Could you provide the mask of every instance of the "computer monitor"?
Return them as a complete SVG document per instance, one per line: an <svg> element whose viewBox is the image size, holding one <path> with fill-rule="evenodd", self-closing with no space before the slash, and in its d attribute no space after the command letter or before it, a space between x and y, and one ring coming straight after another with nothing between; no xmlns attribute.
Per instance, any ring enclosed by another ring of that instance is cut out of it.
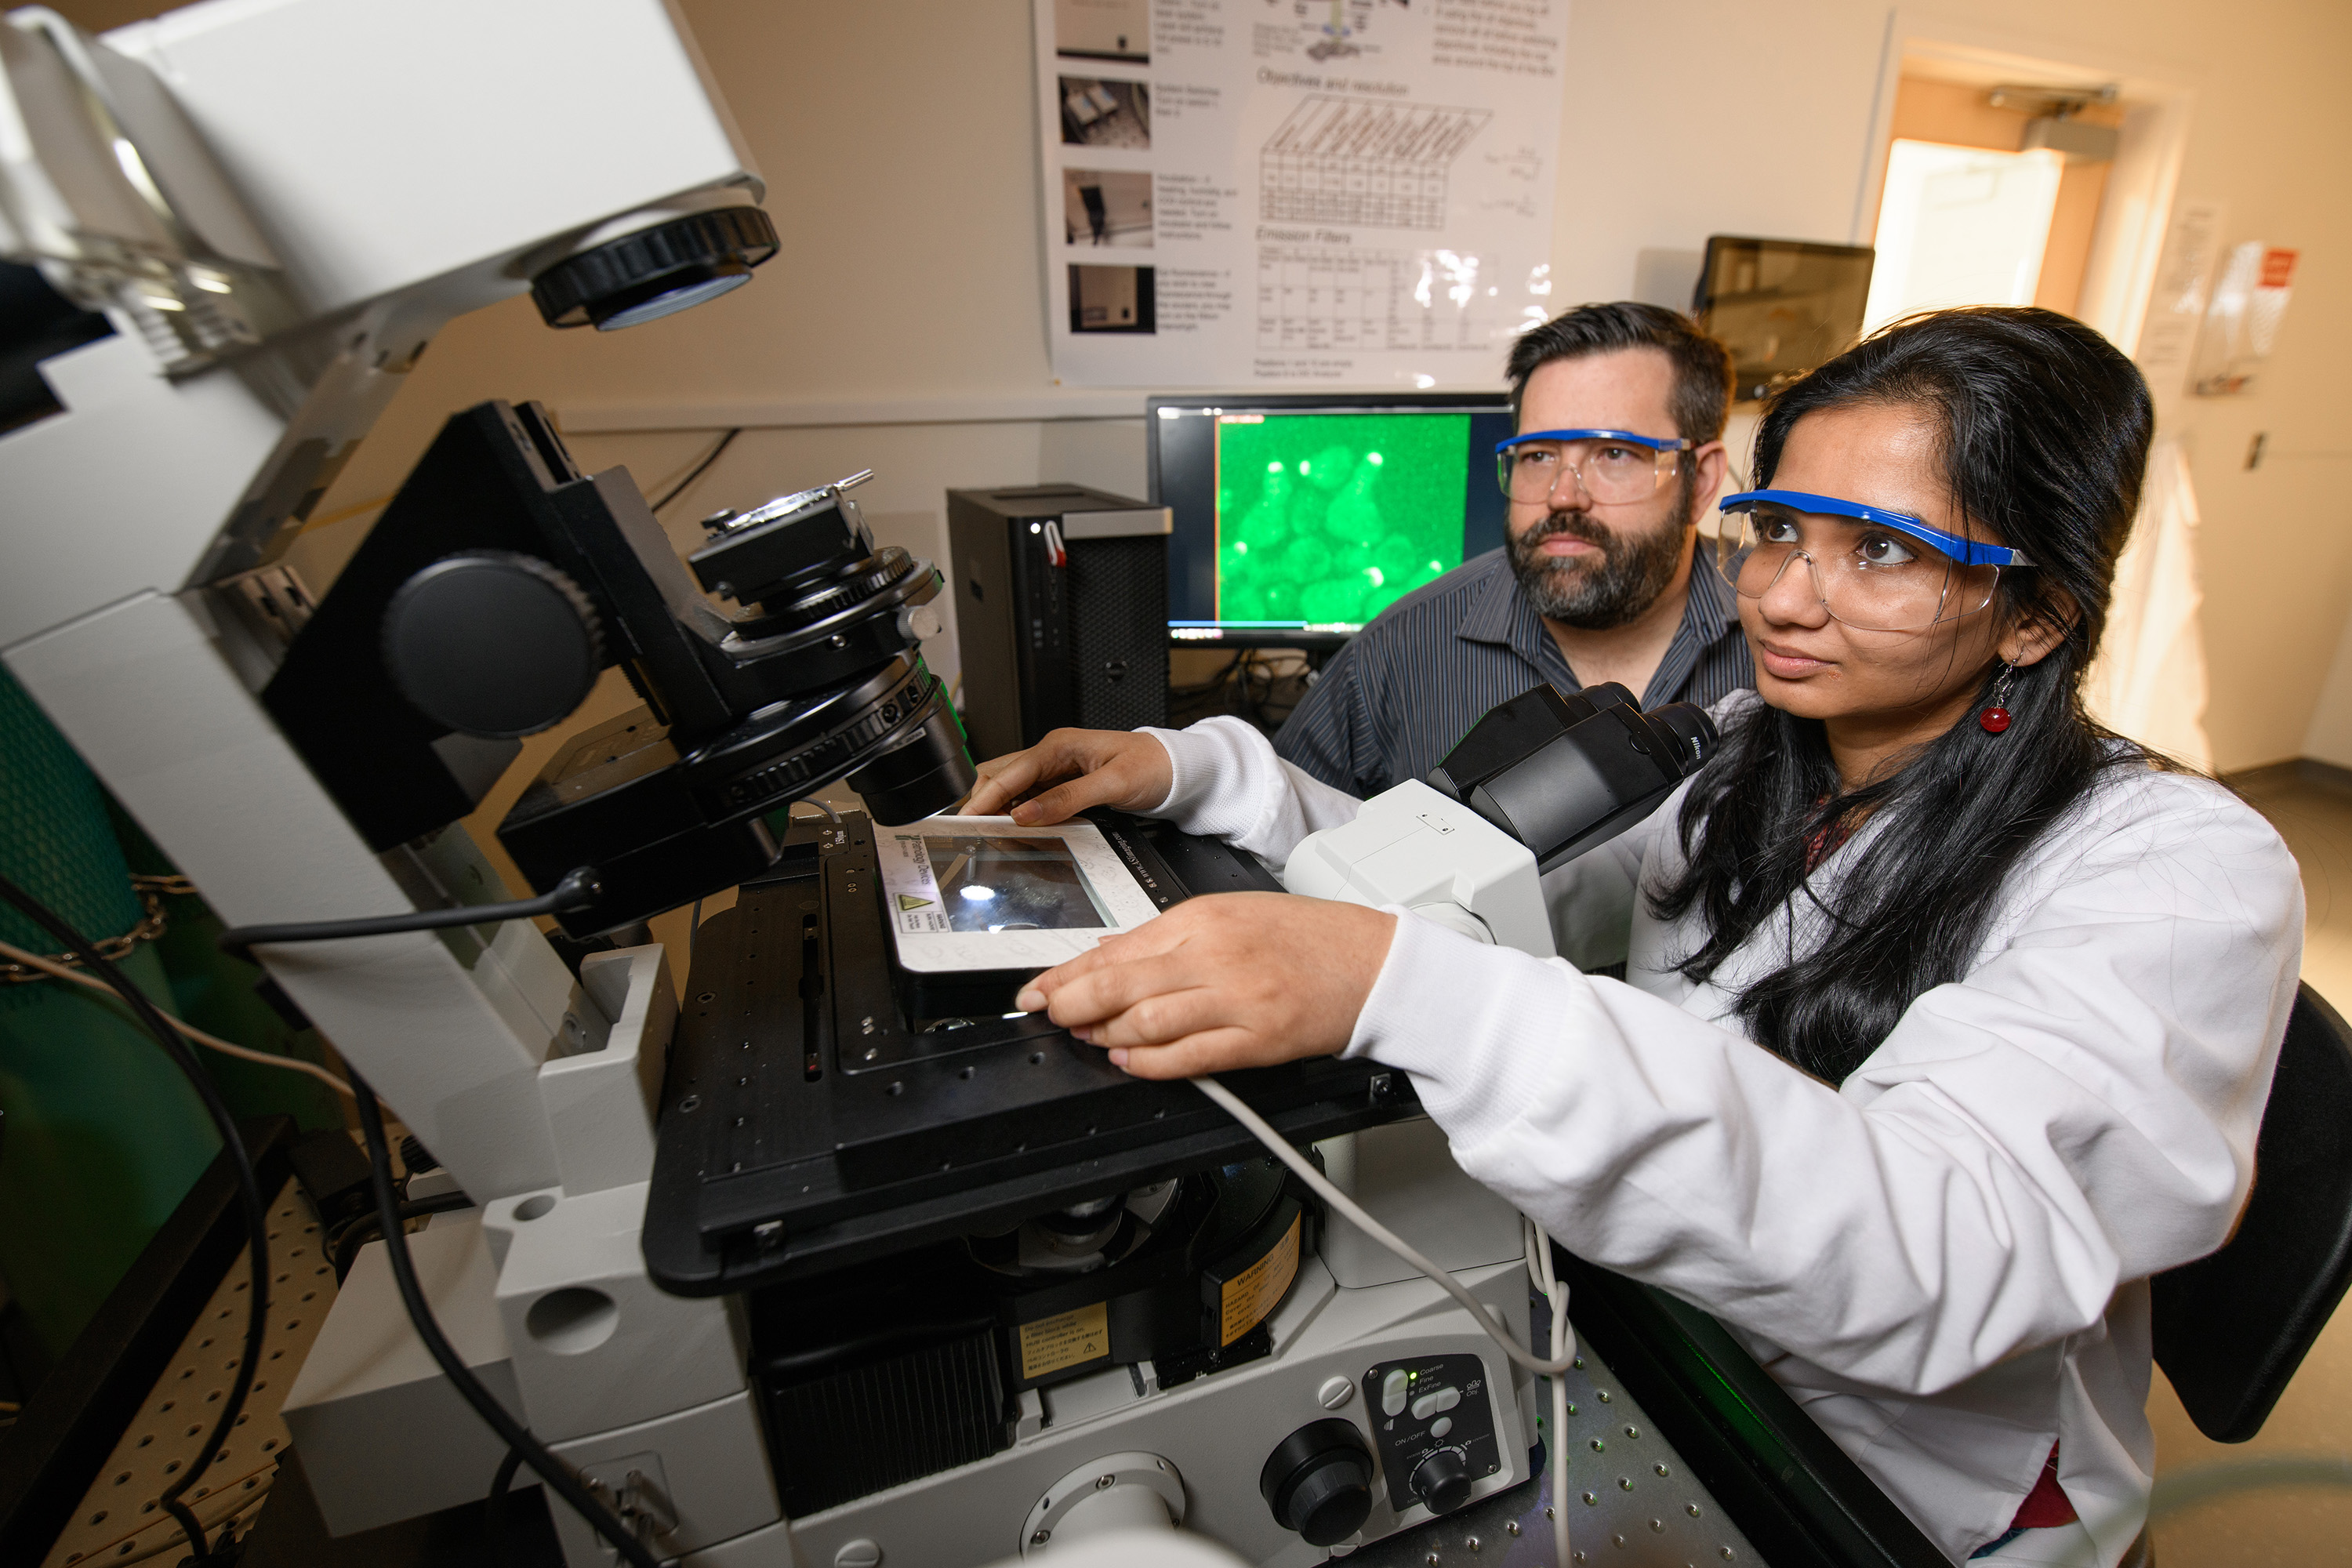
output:
<svg viewBox="0 0 2352 1568"><path fill-rule="evenodd" d="M1507 393L1155 395L1146 405L1151 498L1172 511L1169 569L1171 638L1181 645L1337 647L1395 599L1505 541L1506 501L1496 484L1494 447L1516 430Z"/></svg>
<svg viewBox="0 0 2352 1568"><path fill-rule="evenodd" d="M1692 311L1702 328L1724 342L1734 358L1738 401L1761 400L1853 345L1863 327L1874 253L1871 247L1717 235L1710 237Z"/></svg>

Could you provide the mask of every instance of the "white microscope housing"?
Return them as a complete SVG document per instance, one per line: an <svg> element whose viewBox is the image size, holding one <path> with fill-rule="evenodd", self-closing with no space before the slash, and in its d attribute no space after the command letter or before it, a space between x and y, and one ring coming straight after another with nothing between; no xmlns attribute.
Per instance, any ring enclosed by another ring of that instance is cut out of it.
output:
<svg viewBox="0 0 2352 1568"><path fill-rule="evenodd" d="M1408 780L1370 799L1352 822L1311 835L1296 847L1282 871L1284 885L1294 893L1380 907L1397 906L1471 938L1549 958L1556 951L1540 881L1542 873L1604 842L1655 808L1711 752L1717 736L1706 712L1681 702L1644 713L1622 686L1604 684L1570 697L1540 686L1489 711L1425 780Z"/></svg>
<svg viewBox="0 0 2352 1568"><path fill-rule="evenodd" d="M1299 844L1281 871L1284 885L1295 894L1379 907L1394 905L1478 941L1518 949L1541 957L1553 956L1554 948L1535 856L1524 844L1421 780L1409 780L1369 800L1353 822L1316 833Z"/></svg>

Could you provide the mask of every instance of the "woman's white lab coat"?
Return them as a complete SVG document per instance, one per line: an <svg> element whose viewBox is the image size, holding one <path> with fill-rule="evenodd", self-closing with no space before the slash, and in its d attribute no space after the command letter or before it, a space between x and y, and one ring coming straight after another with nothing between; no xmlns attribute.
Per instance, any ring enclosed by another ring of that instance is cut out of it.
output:
<svg viewBox="0 0 2352 1568"><path fill-rule="evenodd" d="M1708 984L1693 984L1670 965L1697 945L1696 915L1660 923L1633 889L1680 870L1675 795L1652 818L1546 879L1562 952L1591 965L1628 958L1624 984L1403 918L1347 1051L1406 1069L1465 1170L1537 1218L1580 1257L1672 1291L1730 1324L1762 1364L1956 1562L2003 1533L2057 1441L2061 1482L2108 1565L2142 1530L2153 1472L2147 1277L2210 1251L2226 1238L2250 1186L2257 1127L2298 978L2305 905L2295 861L2261 816L2214 783L2139 770L2112 773L2020 863L1970 973L1918 997L1879 1048L1836 1089L1749 1041L1732 1006L1737 991L1814 935L1815 910L1765 925ZM1286 765L1240 720L1213 720L1181 733L1156 731L1174 761L1175 784L1159 814L1281 863L1307 833L1352 819L1359 803ZM1831 855L1814 877L1832 887L1851 855Z"/></svg>

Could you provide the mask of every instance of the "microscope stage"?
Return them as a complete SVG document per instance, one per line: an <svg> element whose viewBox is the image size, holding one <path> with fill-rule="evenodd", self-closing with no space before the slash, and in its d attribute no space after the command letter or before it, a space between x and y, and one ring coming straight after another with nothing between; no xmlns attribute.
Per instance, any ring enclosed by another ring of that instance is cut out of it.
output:
<svg viewBox="0 0 2352 1568"><path fill-rule="evenodd" d="M743 887L735 906L700 926L664 1089L656 1160L641 1243L651 1276L666 1289L690 1296L736 1291L1004 1225L1064 1204L1259 1155L1256 1140L1188 1083L1135 1080L1040 1016L909 1020L908 1005L925 994L894 970L872 824L849 814L785 875ZM1227 1083L1297 1143L1399 1119L1418 1110L1408 1079L1373 1064L1322 1058L1230 1075ZM1136 879L1161 908L1200 893L1280 888L1253 858L1157 823L1105 814L1094 818Z"/></svg>

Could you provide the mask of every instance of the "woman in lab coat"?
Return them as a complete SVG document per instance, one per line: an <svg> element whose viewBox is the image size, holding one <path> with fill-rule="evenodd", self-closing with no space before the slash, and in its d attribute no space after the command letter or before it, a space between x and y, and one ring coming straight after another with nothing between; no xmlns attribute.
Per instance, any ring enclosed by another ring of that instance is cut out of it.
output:
<svg viewBox="0 0 2352 1568"><path fill-rule="evenodd" d="M2248 1194L2256 1131L2298 977L2304 910L2296 865L2273 829L2230 793L2098 730L2078 699L2140 487L2152 416L2137 371L2089 328L2039 310L1978 310L1921 317L1876 335L1781 395L1758 435L1759 491L1727 500L1727 556L1759 688L1718 707L1719 752L1649 820L1549 879L1556 930L1624 933L1627 981L1596 977L1390 911L1266 894L1197 899L1038 979L1023 996L1142 1077L1176 1077L1338 1052L1405 1068L1465 1169L1543 1223L1570 1250L1709 1309L1952 1559L2111 1565L2139 1557L2152 1471L2148 1277L2219 1247ZM1065 732L987 767L969 809L1050 822L1100 803L1151 812L1282 861L1307 833L1351 819L1359 803L1284 764L1248 724L1216 719L1182 732ZM1550 452L1564 485L1591 453Z"/></svg>

